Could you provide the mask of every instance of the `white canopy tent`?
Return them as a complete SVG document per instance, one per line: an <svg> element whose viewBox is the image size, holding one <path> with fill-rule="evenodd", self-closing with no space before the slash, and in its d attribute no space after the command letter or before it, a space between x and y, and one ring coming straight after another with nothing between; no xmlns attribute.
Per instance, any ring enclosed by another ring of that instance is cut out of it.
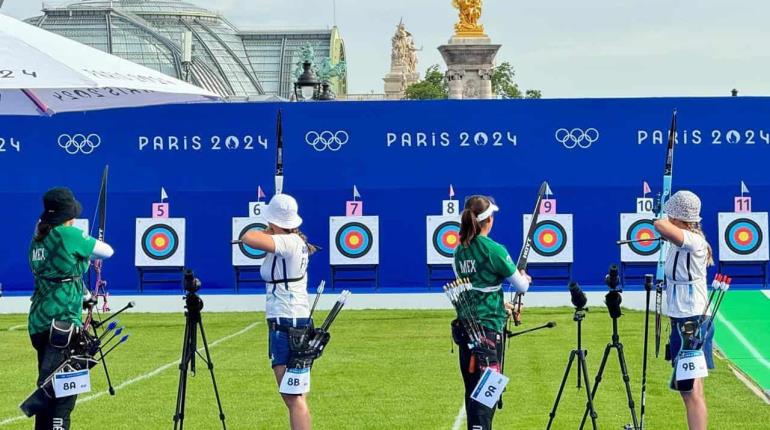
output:
<svg viewBox="0 0 770 430"><path fill-rule="evenodd" d="M62 112L180 103L190 103L220 100L220 96L206 90L150 69L20 21L0 13L0 115L51 115Z"/></svg>

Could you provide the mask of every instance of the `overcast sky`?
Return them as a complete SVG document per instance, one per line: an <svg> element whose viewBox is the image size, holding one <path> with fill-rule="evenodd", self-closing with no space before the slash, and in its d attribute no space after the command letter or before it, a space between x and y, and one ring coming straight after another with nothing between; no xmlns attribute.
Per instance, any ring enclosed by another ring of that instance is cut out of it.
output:
<svg viewBox="0 0 770 430"><path fill-rule="evenodd" d="M770 24L770 2L763 0L539 0L485 0L482 21L492 41L502 45L496 61L510 61L514 66L520 87L540 89L545 97L604 97L685 95L698 96L728 95L732 88L738 88L742 95L770 95ZM390 39L401 17L423 51L419 55L421 71L442 60L436 48L447 41L452 34L456 13L449 0L337 0L336 20L346 44L349 69L349 89L351 93L383 92L382 78L389 68ZM195 4L219 11L241 29L285 27L329 27L334 24L331 0L189 0ZM41 3L33 0L6 0L2 11L13 16L24 18L37 14Z"/></svg>

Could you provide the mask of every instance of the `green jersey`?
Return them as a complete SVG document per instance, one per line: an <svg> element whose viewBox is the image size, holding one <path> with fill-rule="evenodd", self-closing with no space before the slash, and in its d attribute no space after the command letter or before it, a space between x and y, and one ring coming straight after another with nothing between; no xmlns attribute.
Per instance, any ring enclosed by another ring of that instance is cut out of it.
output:
<svg viewBox="0 0 770 430"><path fill-rule="evenodd" d="M31 241L29 252L29 263L35 278L35 288L30 309L28 324L30 334L40 333L48 330L53 319L81 324L83 292L84 286L82 277L88 268L90 258L97 240L75 227L62 225L54 228L42 241Z"/></svg>
<svg viewBox="0 0 770 430"><path fill-rule="evenodd" d="M472 289L466 293L469 301L474 307L481 324L485 327L498 332L502 332L507 315L504 306L504 292L502 288L502 283L504 279L511 276L515 272L516 267L508 252L504 246L485 236L476 236L467 247L460 245L455 252L455 270L460 278L469 278L472 284ZM460 319L465 316L457 314Z"/></svg>

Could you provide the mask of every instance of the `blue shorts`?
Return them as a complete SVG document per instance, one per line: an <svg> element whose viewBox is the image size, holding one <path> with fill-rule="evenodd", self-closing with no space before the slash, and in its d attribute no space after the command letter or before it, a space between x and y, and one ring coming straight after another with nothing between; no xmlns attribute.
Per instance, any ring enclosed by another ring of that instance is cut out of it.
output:
<svg viewBox="0 0 770 430"><path fill-rule="evenodd" d="M269 357L273 367L281 365L288 365L290 357L289 336L287 331L289 327L295 327L297 328L309 326L311 320L307 318L269 318L267 322L269 329L268 337L269 345Z"/></svg>
<svg viewBox="0 0 770 430"><path fill-rule="evenodd" d="M675 360L682 347L682 341L681 326L688 321L698 321L702 316L694 316L686 318L671 318L671 332L669 338L670 349L672 360L671 359L672 367L675 366ZM713 344L714 326L712 323L706 332L706 326L701 325L701 339L703 339L703 345L701 349L703 350L707 365L709 369L714 369L713 350Z"/></svg>

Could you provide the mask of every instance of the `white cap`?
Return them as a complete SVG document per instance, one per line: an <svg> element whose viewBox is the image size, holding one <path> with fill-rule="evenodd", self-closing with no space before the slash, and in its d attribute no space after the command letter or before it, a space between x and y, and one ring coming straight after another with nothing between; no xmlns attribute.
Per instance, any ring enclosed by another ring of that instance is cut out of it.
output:
<svg viewBox="0 0 770 430"><path fill-rule="evenodd" d="M700 217L701 205L701 201L699 197L690 191L682 190L672 195L666 203L665 208L668 217L686 222L700 222L702 218Z"/></svg>
<svg viewBox="0 0 770 430"><path fill-rule="evenodd" d="M483 212L478 215L477 218L478 221L483 221L489 218L494 214L492 213L499 211L499 208L494 203L490 201L489 207Z"/></svg>
<svg viewBox="0 0 770 430"><path fill-rule="evenodd" d="M285 194L278 194L273 197L265 210L264 214L266 221L279 227L288 230L297 228L302 224L303 220L298 214L298 205L295 199L289 195Z"/></svg>

